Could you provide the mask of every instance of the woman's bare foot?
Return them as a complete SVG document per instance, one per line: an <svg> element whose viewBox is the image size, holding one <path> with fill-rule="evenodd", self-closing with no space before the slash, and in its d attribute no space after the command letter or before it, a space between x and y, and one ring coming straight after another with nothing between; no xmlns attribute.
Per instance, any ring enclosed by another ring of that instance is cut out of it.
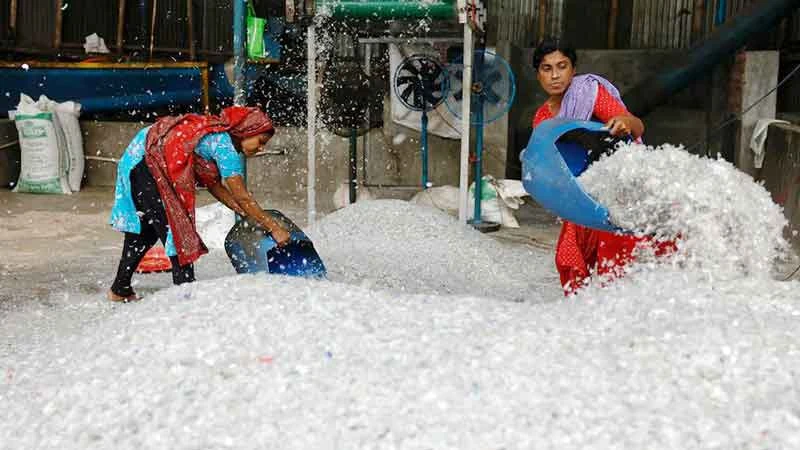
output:
<svg viewBox="0 0 800 450"><path fill-rule="evenodd" d="M116 294L109 290L107 294L107 298L111 301L116 302L126 303L128 302L137 301L142 298L134 293L129 296L120 296Z"/></svg>

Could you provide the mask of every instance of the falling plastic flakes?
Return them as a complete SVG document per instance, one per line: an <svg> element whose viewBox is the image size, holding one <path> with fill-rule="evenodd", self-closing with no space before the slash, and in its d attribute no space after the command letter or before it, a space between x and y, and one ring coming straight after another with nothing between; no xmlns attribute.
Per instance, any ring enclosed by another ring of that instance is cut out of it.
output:
<svg viewBox="0 0 800 450"><path fill-rule="evenodd" d="M774 203L764 187L726 161L706 158L690 154L681 148L669 145L655 148L635 144L625 146L591 166L579 179L589 193L609 209L611 220L620 227L670 239L678 237L679 250L674 262L686 268L700 269L727 278L743 275L768 276L777 258L784 256L788 247L782 233L787 221L780 206Z"/></svg>

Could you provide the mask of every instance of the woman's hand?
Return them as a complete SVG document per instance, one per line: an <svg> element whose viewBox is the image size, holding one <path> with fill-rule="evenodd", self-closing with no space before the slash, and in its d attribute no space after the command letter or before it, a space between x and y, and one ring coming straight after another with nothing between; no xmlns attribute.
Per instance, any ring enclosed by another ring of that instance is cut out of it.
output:
<svg viewBox="0 0 800 450"><path fill-rule="evenodd" d="M290 233L282 227L278 227L272 229L270 233L272 237L275 241L278 246L281 247L285 245L289 242L290 238Z"/></svg>
<svg viewBox="0 0 800 450"><path fill-rule="evenodd" d="M271 234L279 246L285 245L289 240L289 232L285 230L281 224L265 213L261 207L247 190L245 186L243 177L239 175L235 175L224 180L235 201L245 213L248 218L256 222Z"/></svg>
<svg viewBox="0 0 800 450"><path fill-rule="evenodd" d="M617 137L621 137L630 135L636 138L640 138L644 131L644 127L641 120L631 115L619 115L610 119L605 125L611 135Z"/></svg>

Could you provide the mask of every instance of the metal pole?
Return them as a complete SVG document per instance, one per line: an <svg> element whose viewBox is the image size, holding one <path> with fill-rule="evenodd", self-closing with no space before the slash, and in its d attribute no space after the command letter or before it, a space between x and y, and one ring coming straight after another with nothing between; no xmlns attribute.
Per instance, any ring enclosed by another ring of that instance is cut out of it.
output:
<svg viewBox="0 0 800 450"><path fill-rule="evenodd" d="M482 223L481 217L482 183L482 155L484 136L483 125L479 123L483 121L482 107L479 107L476 112L478 116L476 121L479 122L476 131L476 147L475 154L474 177L475 188L474 189L474 212L472 224L474 225L478 225Z"/></svg>
<svg viewBox="0 0 800 450"><path fill-rule="evenodd" d="M122 53L124 44L124 30L125 18L126 0L119 0L118 5L118 22L117 26L116 47L117 53Z"/></svg>
<svg viewBox="0 0 800 450"><path fill-rule="evenodd" d="M427 111L423 106L421 125L421 149L422 171L422 175L421 180L423 189L427 189L429 186L429 160L427 136L428 124L428 118Z"/></svg>
<svg viewBox="0 0 800 450"><path fill-rule="evenodd" d="M308 224L310 225L314 223L316 219L316 195L315 191L316 175L316 127L317 113L316 109L317 105L316 92L316 33L314 25L312 24L308 26L307 35L307 133L308 143L307 198Z"/></svg>
<svg viewBox="0 0 800 450"><path fill-rule="evenodd" d="M357 184L357 148L358 132L357 128L351 129L350 142L350 150L349 183L349 203L351 204L356 202L357 198L357 194L356 190Z"/></svg>
<svg viewBox="0 0 800 450"><path fill-rule="evenodd" d="M480 225L482 222L481 217L482 183L482 155L484 139L483 118L483 103L479 95L477 107L475 112L477 125L476 130L476 140L474 172L474 211L472 225ZM482 70L484 62L484 53L480 52L475 62L475 72L479 74Z"/></svg>
<svg viewBox="0 0 800 450"><path fill-rule="evenodd" d="M469 166L470 140L470 127L472 76L473 52L473 33L469 23L465 23L464 28L463 63L464 61L462 84L462 120L460 164L459 199L459 221L465 223L467 219L468 209L468 188Z"/></svg>
<svg viewBox="0 0 800 450"><path fill-rule="evenodd" d="M234 0L233 5L233 34L234 66L234 104L238 106L243 106L246 104L245 83L244 73L245 67L244 43L246 39L245 18L246 0Z"/></svg>
<svg viewBox="0 0 800 450"><path fill-rule="evenodd" d="M362 144L362 182L364 186L368 184L367 166L370 143L369 130L363 135ZM364 70L368 77L371 77L371 66L372 44L366 43L364 49ZM366 120L369 127L371 120L371 111L367 109Z"/></svg>

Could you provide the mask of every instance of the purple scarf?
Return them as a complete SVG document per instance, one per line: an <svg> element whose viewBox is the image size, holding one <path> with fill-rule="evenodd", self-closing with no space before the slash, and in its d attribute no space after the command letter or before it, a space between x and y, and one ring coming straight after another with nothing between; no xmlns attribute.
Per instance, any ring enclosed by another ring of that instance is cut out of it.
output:
<svg viewBox="0 0 800 450"><path fill-rule="evenodd" d="M611 95L622 103L621 95L615 86L610 82L602 77L592 74L586 74L584 75L578 75L574 77L562 100L561 106L557 117L561 118L590 121L591 120L598 93L598 86L602 85Z"/></svg>
<svg viewBox="0 0 800 450"><path fill-rule="evenodd" d="M556 117L561 118L587 121L591 120L598 93L598 86L602 85L609 93L613 97L625 105L618 90L612 83L599 75L589 74L575 76L572 81L563 98L559 113ZM638 143L643 143L642 137L634 139Z"/></svg>

